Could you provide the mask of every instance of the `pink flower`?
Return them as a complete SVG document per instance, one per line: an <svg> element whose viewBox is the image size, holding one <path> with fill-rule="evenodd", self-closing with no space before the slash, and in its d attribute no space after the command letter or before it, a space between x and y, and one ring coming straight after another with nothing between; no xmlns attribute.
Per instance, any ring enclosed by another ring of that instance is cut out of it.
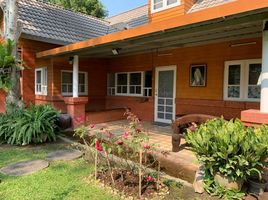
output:
<svg viewBox="0 0 268 200"><path fill-rule="evenodd" d="M123 136L124 139L128 139L129 135L128 131L127 133L126 131Z"/></svg>
<svg viewBox="0 0 268 200"><path fill-rule="evenodd" d="M122 140L118 140L114 143L118 145L123 145L123 141Z"/></svg>
<svg viewBox="0 0 268 200"><path fill-rule="evenodd" d="M147 182L154 182L154 178L151 176L149 176L146 178Z"/></svg>
<svg viewBox="0 0 268 200"><path fill-rule="evenodd" d="M104 151L103 150L101 144L99 140L97 140L96 143L96 149L100 152Z"/></svg>
<svg viewBox="0 0 268 200"><path fill-rule="evenodd" d="M113 136L112 132L108 132L108 137L110 138L114 137Z"/></svg>
<svg viewBox="0 0 268 200"><path fill-rule="evenodd" d="M152 147L148 144L144 144L143 148L144 146L144 149L150 149Z"/></svg>
<svg viewBox="0 0 268 200"><path fill-rule="evenodd" d="M91 127L89 128L93 129L95 126L95 124L93 124L89 126Z"/></svg>

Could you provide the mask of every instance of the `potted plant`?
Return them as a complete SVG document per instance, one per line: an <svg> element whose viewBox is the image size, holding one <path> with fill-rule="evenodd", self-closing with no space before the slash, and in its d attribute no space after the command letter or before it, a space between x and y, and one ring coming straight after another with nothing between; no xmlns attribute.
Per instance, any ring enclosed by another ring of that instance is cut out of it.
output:
<svg viewBox="0 0 268 200"><path fill-rule="evenodd" d="M267 144L265 144L265 140L261 141L264 136L263 132L268 130L267 127L262 127L261 132L258 128L255 132L254 128L246 128L240 120L225 121L222 117L221 119L214 119L200 126L197 131L193 132L189 131L186 138L187 142L191 145L191 149L195 152L200 163L204 165L206 169L206 176L217 185L228 190L235 190L240 191L244 181L251 175L253 171L259 171L263 166L263 159L267 153ZM264 145L260 145L261 142Z"/></svg>
<svg viewBox="0 0 268 200"><path fill-rule="evenodd" d="M255 160L256 164L258 162L257 166L261 166L260 168L256 167L252 174L248 179L249 187L248 191L250 192L248 193L253 193L258 195L262 194L265 190L267 184L268 174L267 168L268 146L268 137L267 126L262 126L255 129L249 129L249 131L253 131L257 137L253 138L255 139L255 143L257 144L254 149L256 155Z"/></svg>

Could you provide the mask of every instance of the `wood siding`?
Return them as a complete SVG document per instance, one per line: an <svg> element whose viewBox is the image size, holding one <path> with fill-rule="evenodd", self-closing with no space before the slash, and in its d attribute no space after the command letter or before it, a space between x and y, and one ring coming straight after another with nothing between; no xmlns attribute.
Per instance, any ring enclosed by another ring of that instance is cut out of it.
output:
<svg viewBox="0 0 268 200"><path fill-rule="evenodd" d="M251 108L259 108L259 103L223 101L224 65L225 61L247 59L257 59L261 58L262 46L261 38L245 40L206 45L200 46L176 49L164 52L130 56L111 59L109 62L108 72L142 71L150 70L154 71L155 67L162 66L177 65L176 114L181 115L193 113L198 113L211 114L219 116L223 115L228 119L235 117L240 117L240 111ZM106 102L106 108L117 108L121 106L129 107L140 116L141 119L153 121L154 105L154 98L149 98L149 100L144 102L142 98L136 97L107 97ZM191 64L207 64L207 87L190 87L189 80ZM231 44L248 42L252 42L256 42L256 45L243 46L237 47L230 47Z"/></svg>
<svg viewBox="0 0 268 200"><path fill-rule="evenodd" d="M175 18L179 16L185 15L189 9L193 6L194 2L194 0L181 0L181 5L171 8L161 11L153 13L151 13L151 0L149 0L149 21L153 23L156 22L163 21L168 19Z"/></svg>

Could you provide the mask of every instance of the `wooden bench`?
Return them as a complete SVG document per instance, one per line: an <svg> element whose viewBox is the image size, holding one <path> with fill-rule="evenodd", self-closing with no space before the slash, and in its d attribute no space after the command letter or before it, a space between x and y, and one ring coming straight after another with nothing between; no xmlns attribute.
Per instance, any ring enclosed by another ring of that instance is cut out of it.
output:
<svg viewBox="0 0 268 200"><path fill-rule="evenodd" d="M177 152L181 149L180 148L181 139L184 138L184 133L186 133L188 128L189 129L193 131L196 130L197 126L209 120L214 119L219 117L209 115L199 114L190 114L180 117L176 118L172 123L173 134L172 135L172 150L173 152Z"/></svg>

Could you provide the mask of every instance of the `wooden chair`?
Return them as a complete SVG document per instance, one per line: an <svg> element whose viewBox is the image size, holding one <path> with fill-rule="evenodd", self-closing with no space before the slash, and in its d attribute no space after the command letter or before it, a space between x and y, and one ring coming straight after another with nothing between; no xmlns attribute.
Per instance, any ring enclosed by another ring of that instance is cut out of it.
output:
<svg viewBox="0 0 268 200"><path fill-rule="evenodd" d="M206 122L206 121L217 118L219 117L209 115L199 114L190 114L180 117L176 118L172 123L173 134L172 135L172 150L173 152L177 152L181 149L180 148L181 139L184 138L184 133L188 132L187 131L187 129L189 129L193 131L197 128L196 125L199 125Z"/></svg>

